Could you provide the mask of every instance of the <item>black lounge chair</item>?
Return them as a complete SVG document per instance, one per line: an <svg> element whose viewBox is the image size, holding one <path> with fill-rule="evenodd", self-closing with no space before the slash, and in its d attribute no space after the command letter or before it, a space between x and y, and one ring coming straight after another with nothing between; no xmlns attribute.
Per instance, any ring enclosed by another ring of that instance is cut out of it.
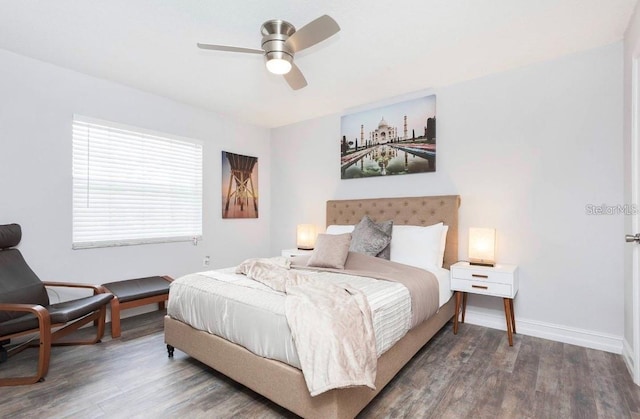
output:
<svg viewBox="0 0 640 419"><path fill-rule="evenodd" d="M0 225L0 361L30 346L37 346L30 340L8 348L11 339L29 335L33 335L38 338L39 356L36 376L0 378L0 386L31 384L44 380L48 370L52 345L80 345L100 342L105 328L106 306L114 296L98 285L58 282L42 282L27 264L19 250L15 248L21 240L21 228L18 224ZM93 295L69 301L51 304L45 287L62 287L87 288L92 290ZM96 322L97 332L95 338L76 341L58 341L89 322Z"/></svg>

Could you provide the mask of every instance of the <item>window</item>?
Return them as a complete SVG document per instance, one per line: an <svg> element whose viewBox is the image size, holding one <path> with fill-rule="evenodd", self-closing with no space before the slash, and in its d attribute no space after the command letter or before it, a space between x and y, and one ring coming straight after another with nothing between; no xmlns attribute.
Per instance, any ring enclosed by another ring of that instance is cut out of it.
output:
<svg viewBox="0 0 640 419"><path fill-rule="evenodd" d="M198 240L202 234L202 144L193 141L78 116L73 118L73 249L178 241Z"/></svg>

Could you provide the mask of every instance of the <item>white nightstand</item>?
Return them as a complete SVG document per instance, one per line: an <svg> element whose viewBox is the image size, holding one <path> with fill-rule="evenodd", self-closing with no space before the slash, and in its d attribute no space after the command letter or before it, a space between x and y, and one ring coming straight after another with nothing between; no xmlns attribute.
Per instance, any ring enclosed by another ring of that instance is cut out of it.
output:
<svg viewBox="0 0 640 419"><path fill-rule="evenodd" d="M503 298L504 307L509 345L513 347L513 339L512 335L516 333L516 329L513 305L513 300L518 290L518 267L515 265L497 264L493 267L472 265L467 262L459 262L450 266L451 284L451 290L456 292L456 304L454 322L454 334L457 334L459 312L462 316L461 324L463 323L466 309L467 293L471 293L499 297Z"/></svg>
<svg viewBox="0 0 640 419"><path fill-rule="evenodd" d="M312 250L306 250L294 248L292 249L285 249L281 251L281 256L292 258L291 257L310 255L314 251Z"/></svg>

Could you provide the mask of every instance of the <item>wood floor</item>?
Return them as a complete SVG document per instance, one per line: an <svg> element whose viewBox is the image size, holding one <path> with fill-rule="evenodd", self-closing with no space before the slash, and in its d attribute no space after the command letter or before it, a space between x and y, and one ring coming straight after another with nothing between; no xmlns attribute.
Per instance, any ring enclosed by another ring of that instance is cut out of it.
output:
<svg viewBox="0 0 640 419"><path fill-rule="evenodd" d="M620 356L603 352L521 335L514 336L514 346L509 348L505 332L464 324L454 337L450 323L421 351L358 417L367 418L640 418L640 388L634 385ZM163 339L161 311L122 320L122 338L113 340L107 335L101 345L53 348L50 371L45 382L23 387L0 387L0 418L7 418L133 418L269 418L290 417L294 415L176 350L175 359L168 359ZM35 369L36 350L30 349L0 364L0 375Z"/></svg>

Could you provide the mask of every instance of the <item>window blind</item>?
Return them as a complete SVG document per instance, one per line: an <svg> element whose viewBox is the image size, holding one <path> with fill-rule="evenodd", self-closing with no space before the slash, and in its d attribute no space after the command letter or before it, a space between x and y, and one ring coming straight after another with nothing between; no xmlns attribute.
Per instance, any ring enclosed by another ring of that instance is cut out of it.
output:
<svg viewBox="0 0 640 419"><path fill-rule="evenodd" d="M73 118L73 249L129 245L162 242L196 240L202 236L202 144L195 142L79 116Z"/></svg>

